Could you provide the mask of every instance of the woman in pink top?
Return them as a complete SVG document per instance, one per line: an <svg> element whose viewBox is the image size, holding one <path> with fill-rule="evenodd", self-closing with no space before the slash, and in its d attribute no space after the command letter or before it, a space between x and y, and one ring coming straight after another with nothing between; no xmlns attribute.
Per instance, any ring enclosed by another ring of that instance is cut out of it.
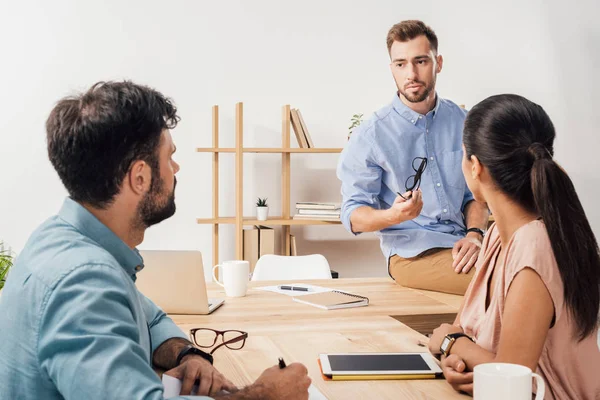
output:
<svg viewBox="0 0 600 400"><path fill-rule="evenodd" d="M496 221L486 236L476 266L476 273L468 289L454 325L445 324L436 329L430 340L429 349L434 353L446 353L442 361L445 377L456 390L472 393L473 369L476 365L491 362L505 362L525 365L542 376L546 383L546 399L600 399L600 352L597 342L600 300L600 259L598 245L570 178L553 159L554 126L543 108L518 95L500 95L488 98L477 105L469 112L465 121L463 170L468 186L478 201L487 203Z"/></svg>

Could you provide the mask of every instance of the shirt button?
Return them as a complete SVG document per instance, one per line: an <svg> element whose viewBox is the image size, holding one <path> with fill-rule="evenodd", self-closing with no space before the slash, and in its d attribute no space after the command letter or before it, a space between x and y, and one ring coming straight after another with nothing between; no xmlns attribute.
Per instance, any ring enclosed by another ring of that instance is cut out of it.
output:
<svg viewBox="0 0 600 400"><path fill-rule="evenodd" d="M422 119L422 116L417 117L420 119Z"/></svg>
<svg viewBox="0 0 600 400"><path fill-rule="evenodd" d="M447 213L448 210L447 209L443 209L443 212L446 213Z"/></svg>
<svg viewBox="0 0 600 400"><path fill-rule="evenodd" d="M135 267L135 271L139 272L142 268L142 267L143 266L139 265Z"/></svg>
<svg viewBox="0 0 600 400"><path fill-rule="evenodd" d="M450 223L448 221L444 221L445 225L446 224Z"/></svg>
<svg viewBox="0 0 600 400"><path fill-rule="evenodd" d="M430 157L430 160L433 161L434 159L434 157Z"/></svg>
<svg viewBox="0 0 600 400"><path fill-rule="evenodd" d="M429 129L427 129L426 132L429 133Z"/></svg>
<svg viewBox="0 0 600 400"><path fill-rule="evenodd" d="M440 187L441 185L441 183L437 183L437 187Z"/></svg>
<svg viewBox="0 0 600 400"><path fill-rule="evenodd" d="M414 125L415 121L415 120L411 120L411 121Z"/></svg>

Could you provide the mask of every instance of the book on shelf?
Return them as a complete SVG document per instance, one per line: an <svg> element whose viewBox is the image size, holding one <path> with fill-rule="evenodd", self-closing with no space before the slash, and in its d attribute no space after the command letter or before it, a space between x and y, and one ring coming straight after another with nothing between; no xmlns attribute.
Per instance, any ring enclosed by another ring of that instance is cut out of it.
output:
<svg viewBox="0 0 600 400"><path fill-rule="evenodd" d="M340 216L318 215L313 215L297 214L293 216L293 219L298 220L310 220L329 221L340 221Z"/></svg>
<svg viewBox="0 0 600 400"><path fill-rule="evenodd" d="M309 148L314 148L314 144L310 135L309 134L307 127L301 113L299 109L296 109L297 114L299 118L300 124Z"/></svg>
<svg viewBox="0 0 600 400"><path fill-rule="evenodd" d="M254 226L252 229L243 229L243 259L249 261L250 267L250 272L253 272L256 263L261 256L267 254L275 254L275 232L272 228L264 226Z"/></svg>
<svg viewBox="0 0 600 400"><path fill-rule="evenodd" d="M309 146L303 131L302 127L298 113L296 109L291 109L290 114L291 124L298 142L299 148L308 148Z"/></svg>
<svg viewBox="0 0 600 400"><path fill-rule="evenodd" d="M297 256L297 254L296 239L294 235L290 235L290 255L293 256Z"/></svg>
<svg viewBox="0 0 600 400"><path fill-rule="evenodd" d="M330 210L339 210L341 207L340 203L335 203L315 202L297 202L296 204L296 208L299 209L309 209Z"/></svg>
<svg viewBox="0 0 600 400"><path fill-rule="evenodd" d="M302 208L297 210L299 215L305 215L326 216L338 216L338 218L341 214L341 210L339 209L335 210L315 209L302 209Z"/></svg>

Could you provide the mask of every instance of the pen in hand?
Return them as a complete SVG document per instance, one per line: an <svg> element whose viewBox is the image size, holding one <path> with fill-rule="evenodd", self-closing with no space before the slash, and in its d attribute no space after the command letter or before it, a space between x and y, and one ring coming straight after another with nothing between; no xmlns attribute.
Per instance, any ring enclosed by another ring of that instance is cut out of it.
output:
<svg viewBox="0 0 600 400"><path fill-rule="evenodd" d="M286 367L286 363L284 361L282 357L279 357L278 361L279 363L279 368L282 369Z"/></svg>

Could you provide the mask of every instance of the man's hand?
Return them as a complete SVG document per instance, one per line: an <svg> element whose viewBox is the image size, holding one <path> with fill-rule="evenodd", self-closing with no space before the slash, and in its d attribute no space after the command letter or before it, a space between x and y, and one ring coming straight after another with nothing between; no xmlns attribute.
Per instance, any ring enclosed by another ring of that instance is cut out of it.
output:
<svg viewBox="0 0 600 400"><path fill-rule="evenodd" d="M297 363L293 363L282 369L277 366L272 367L264 371L254 384L248 388L253 394L257 394L257 398L268 400L277 400L281 399L292 400L308 400L308 389L311 383L311 379L307 375L307 370L304 365Z"/></svg>
<svg viewBox="0 0 600 400"><path fill-rule="evenodd" d="M480 234L470 232L466 237L455 243L452 253L453 261L452 267L456 273L468 273L476 262L481 248Z"/></svg>
<svg viewBox="0 0 600 400"><path fill-rule="evenodd" d="M195 382L199 379L199 386L197 395L214 395L222 390L226 390L230 392L235 392L239 389L219 372L205 359L197 355L188 355L182 359L181 365L164 373L182 380L182 387L180 395L190 395Z"/></svg>
<svg viewBox="0 0 600 400"><path fill-rule="evenodd" d="M473 394L473 372L466 372L466 364L460 357L455 354L442 358L442 370L445 378L457 392L465 392L471 395Z"/></svg>
<svg viewBox="0 0 600 400"><path fill-rule="evenodd" d="M446 335L454 333L464 333L462 328L460 326L444 323L434 330L432 336L430 337L428 346L431 353L434 354L441 354L440 348L443 341Z"/></svg>
<svg viewBox="0 0 600 400"><path fill-rule="evenodd" d="M413 192L407 192L401 196L397 196L389 211L391 215L390 219L393 224L397 224L414 219L419 216L423 207L422 193L420 189ZM408 200L404 199L412 195L412 197Z"/></svg>

